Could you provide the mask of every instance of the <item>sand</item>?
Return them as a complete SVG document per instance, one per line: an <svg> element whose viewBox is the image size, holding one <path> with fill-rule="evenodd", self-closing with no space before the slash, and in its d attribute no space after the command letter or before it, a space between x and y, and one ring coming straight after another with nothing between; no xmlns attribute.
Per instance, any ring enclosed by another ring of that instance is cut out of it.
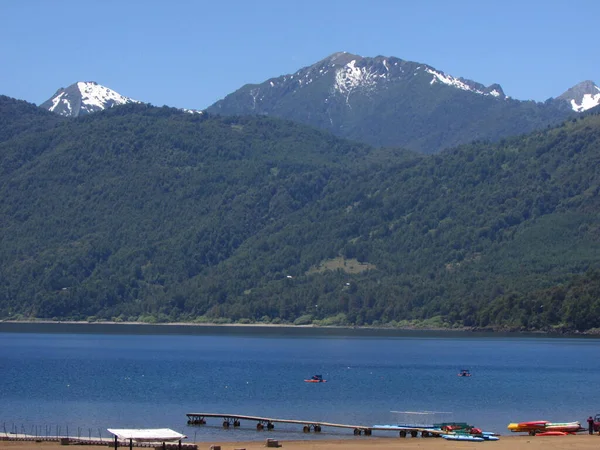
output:
<svg viewBox="0 0 600 450"><path fill-rule="evenodd" d="M279 440L281 450L387 450L410 449L434 450L439 449L467 449L484 447L489 450L521 450L551 450L555 449L582 450L598 449L600 445L600 435L578 435L543 437L517 436L502 436L499 441L489 442L453 442L438 438L421 438L359 437L355 439L337 440ZM66 450L66 446L62 446L56 442L12 441L0 441L0 450ZM249 450L262 450L266 448L265 441L256 441L252 442L197 442L198 450L209 450L211 445L220 445L222 450L244 449ZM107 450L107 446L86 446L81 450ZM128 450L128 447L120 447L121 450ZM140 450L144 448L133 447Z"/></svg>

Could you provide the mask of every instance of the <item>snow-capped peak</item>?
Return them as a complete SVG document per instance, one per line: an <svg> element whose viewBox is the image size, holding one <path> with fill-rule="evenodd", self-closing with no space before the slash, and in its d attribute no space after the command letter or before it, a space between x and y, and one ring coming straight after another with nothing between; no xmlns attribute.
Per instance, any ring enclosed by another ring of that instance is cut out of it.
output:
<svg viewBox="0 0 600 450"><path fill-rule="evenodd" d="M40 105L42 107L58 114L65 116L77 116L105 109L117 105L129 103L139 103L138 101L124 96L110 89L95 82L77 82L66 88L61 88L48 100Z"/></svg>
<svg viewBox="0 0 600 450"><path fill-rule="evenodd" d="M447 75L428 66L415 63L409 63L396 58L377 57L373 58L363 58L355 55L345 54L334 54L328 61L338 61L344 57L348 59L343 65L337 67L335 71L334 91L346 96L346 101L351 92L357 90L372 90L381 82L387 82L404 78L410 73L414 76L421 76L425 73L432 76L429 84L441 83L459 89L481 95L505 99L506 97L502 89L497 83L488 87L473 81Z"/></svg>
<svg viewBox="0 0 600 450"><path fill-rule="evenodd" d="M245 97L244 102L250 113L267 113L270 104L285 96L304 90L309 96L315 93L322 98L322 103L330 105L341 99L351 109L354 98L376 97L384 92L402 85L406 86L416 79L425 80L431 85L440 84L479 95L502 99L508 98L498 84L488 86L466 79L453 77L424 64L402 60L398 58L385 56L365 57L345 52L337 52L314 64L300 69L294 73L272 78L261 84L250 86L246 90L242 89ZM211 108L219 110L227 103L225 99L214 104Z"/></svg>
<svg viewBox="0 0 600 450"><path fill-rule="evenodd" d="M123 96L108 88L100 85L94 82L78 82L77 86L80 92L82 98L82 102L90 106L95 106L100 109L104 109L116 105L134 102L138 101Z"/></svg>
<svg viewBox="0 0 600 450"><path fill-rule="evenodd" d="M573 110L577 112L582 112L592 108L600 104L600 88L593 81L587 80L574 86L557 98L568 102Z"/></svg>

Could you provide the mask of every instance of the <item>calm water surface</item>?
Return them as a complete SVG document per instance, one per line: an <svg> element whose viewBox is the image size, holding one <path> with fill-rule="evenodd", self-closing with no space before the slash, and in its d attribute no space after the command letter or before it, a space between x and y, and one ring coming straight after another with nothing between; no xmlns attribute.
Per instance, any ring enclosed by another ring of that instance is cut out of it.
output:
<svg viewBox="0 0 600 450"><path fill-rule="evenodd" d="M585 421L588 416L600 412L596 381L600 372L600 339L410 333L398 334L347 330L332 332L313 330L302 331L206 328L197 332L146 334L135 332L94 332L100 328L61 329L66 332L16 332L4 323L0 330L0 430L44 433L49 429L75 435L109 436L105 428L172 428L197 441L234 440L262 440L268 435L281 439L307 438L297 426L277 424L275 431L258 433L253 422L242 422L242 428L223 430L220 419L208 419L207 426L187 426L186 412L212 412L367 425L429 420L391 411L440 411L434 421L466 421L486 430L507 434L506 425L515 420ZM326 429L320 436L311 433L310 438L353 437L350 431ZM328 383L306 383L302 380L319 373ZM460 368L469 368L474 376L468 378L456 377Z"/></svg>

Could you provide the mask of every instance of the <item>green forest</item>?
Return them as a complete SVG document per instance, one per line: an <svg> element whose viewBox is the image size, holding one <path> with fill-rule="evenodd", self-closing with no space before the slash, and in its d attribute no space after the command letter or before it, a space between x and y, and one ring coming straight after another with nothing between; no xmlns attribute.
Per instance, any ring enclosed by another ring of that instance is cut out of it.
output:
<svg viewBox="0 0 600 450"><path fill-rule="evenodd" d="M594 112L533 133L496 142L478 141L426 156L395 148L378 148L337 138L327 132L275 118L189 114L172 108L130 104L78 118L63 118L16 99L0 98L0 320L47 319L56 320L275 324L489 329L570 332L592 332L600 327L600 115Z"/></svg>

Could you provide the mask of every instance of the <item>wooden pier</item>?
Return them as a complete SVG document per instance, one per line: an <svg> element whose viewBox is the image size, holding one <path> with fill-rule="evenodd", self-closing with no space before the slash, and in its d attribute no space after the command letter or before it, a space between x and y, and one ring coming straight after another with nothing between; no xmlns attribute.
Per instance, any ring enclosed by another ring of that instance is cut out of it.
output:
<svg viewBox="0 0 600 450"><path fill-rule="evenodd" d="M397 426L373 426L342 424L317 421L274 418L233 414L209 413L187 413L188 425L205 425L207 418L219 418L223 420L222 424L224 428L235 427L241 426L241 420L245 420L257 422L256 427L258 431L274 429L276 423L301 424L303 432L307 433L312 431L321 433L322 427L330 427L346 429L352 429L355 435L360 435L371 436L373 431L393 431L398 432L400 437L406 437L409 435L413 437L429 437L436 436L446 433L440 430L435 430L430 428Z"/></svg>

